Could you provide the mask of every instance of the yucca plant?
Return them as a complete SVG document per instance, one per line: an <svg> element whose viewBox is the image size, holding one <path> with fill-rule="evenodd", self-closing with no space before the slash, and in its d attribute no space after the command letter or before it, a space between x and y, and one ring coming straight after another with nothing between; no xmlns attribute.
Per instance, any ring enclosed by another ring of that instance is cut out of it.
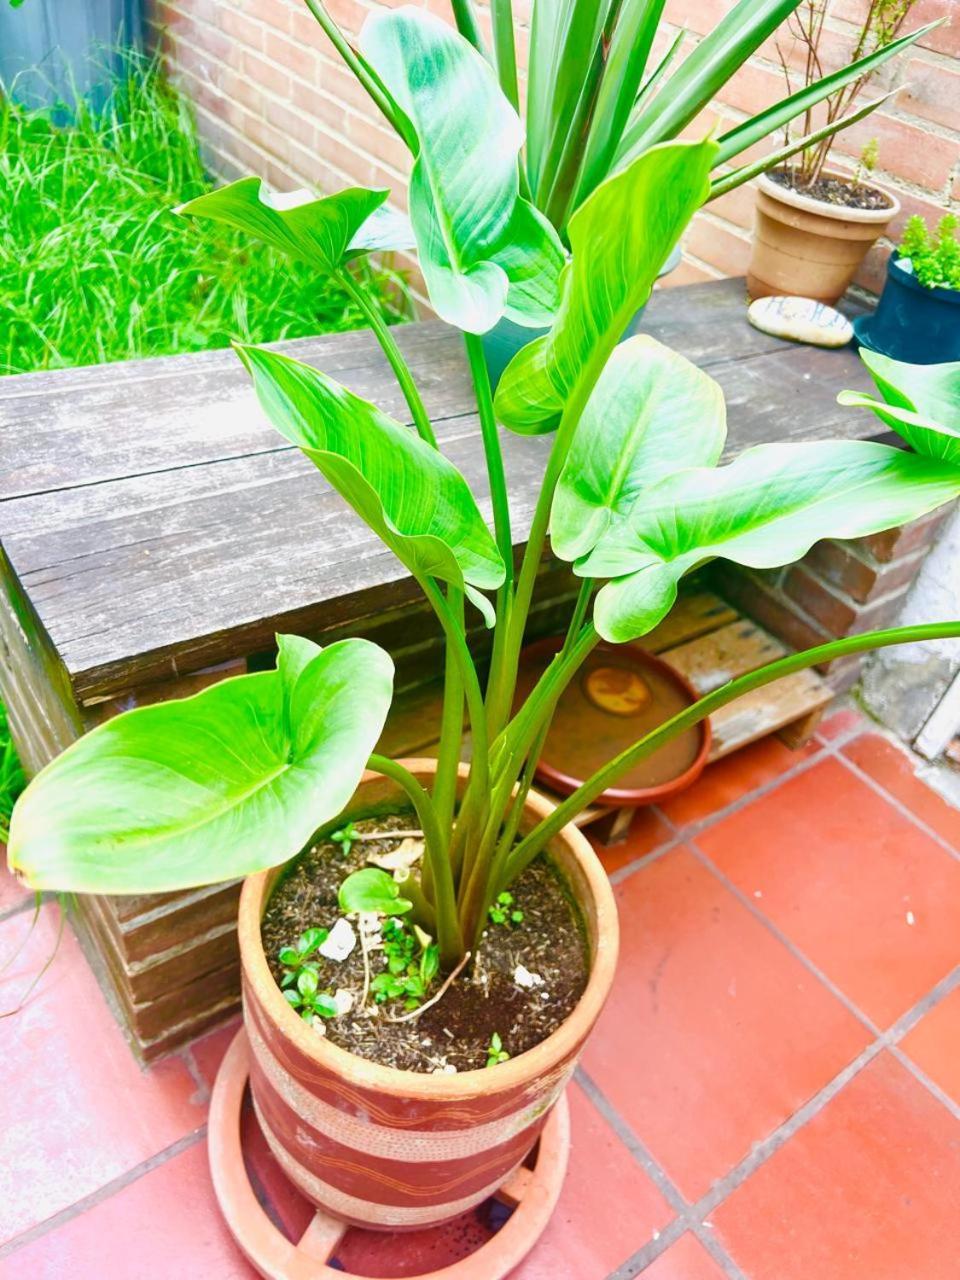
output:
<svg viewBox="0 0 960 1280"><path fill-rule="evenodd" d="M404 790L425 838L423 867L396 873L366 867L339 886L342 910L411 915L437 942L441 971L455 972L477 944L491 909L558 830L643 756L742 693L813 663L901 640L960 633L960 622L852 636L782 660L716 690L609 762L519 839L521 814L543 739L559 696L598 642L635 642L670 611L682 576L715 556L760 569L794 561L820 538L861 536L909 520L960 494L960 391L956 367L920 370L870 358L882 400L866 402L914 451L858 441L760 445L720 468L726 430L723 393L705 373L648 336L617 345L627 319L647 300L663 256L707 198L720 147L713 140L657 143L600 182L569 219L569 261L550 222L521 193L516 162L521 139L519 118L481 55L449 26L417 9L371 14L361 38L363 65L399 109L417 144L410 194L412 235L434 309L463 332L488 470L492 531L464 477L440 449L414 378L375 308L368 315L403 388L413 430L318 370L260 346L238 349L267 416L371 527L421 587L443 627L447 648L442 732L435 784L429 792L403 765L374 751L391 699L392 665L386 652L360 638L321 647L296 635L279 637L277 669L225 680L192 698L128 711L81 738L32 782L13 814L11 861L35 887L118 893L163 891L223 880L286 862L347 805L366 765ZM351 291L350 258L383 242L387 227L377 215L388 193L356 189L294 204L264 196L258 179L246 179L188 203L184 213L227 223L297 259L312 278L332 276ZM572 564L583 582L562 649L524 702L514 706L518 664L538 569L549 537L554 554ZM509 502L497 420L512 431L551 438L519 573L514 574L514 513ZM549 330L513 358L493 400L478 337L505 314ZM494 630L490 671L478 668L467 645L466 603ZM466 707L473 754L461 802L456 802Z"/></svg>
<svg viewBox="0 0 960 1280"><path fill-rule="evenodd" d="M656 145L677 138L751 56L797 9L804 0L738 0L721 21L679 62L678 55L685 33L681 31L658 60L652 61L666 0L534 0L530 33L525 114L525 144L520 160L521 189L567 241L569 218L602 181ZM942 18L897 39L887 41L833 73L807 81L800 89L718 136L708 200L727 192L797 153L804 153L876 109L889 94L854 109L853 94L876 68L940 24ZM491 0L493 50L486 50L472 0L450 0L458 30L494 65L504 95L516 109L520 99L512 0ZM415 152L417 147L402 106L360 51L353 49L320 0L305 1L382 113ZM759 160L736 163L748 150L801 116L809 124L812 107L825 100L842 103L842 111Z"/></svg>

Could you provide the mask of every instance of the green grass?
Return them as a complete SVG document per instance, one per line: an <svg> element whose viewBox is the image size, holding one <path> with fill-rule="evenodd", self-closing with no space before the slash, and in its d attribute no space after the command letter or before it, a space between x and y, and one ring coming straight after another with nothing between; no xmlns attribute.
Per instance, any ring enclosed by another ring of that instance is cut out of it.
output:
<svg viewBox="0 0 960 1280"><path fill-rule="evenodd" d="M157 62L131 53L105 107L97 113L81 103L70 109L71 123L60 128L47 113L27 110L8 99L0 100L0 358L0 374L21 372L228 346L232 339L259 342L361 326L363 319L342 291L295 262L245 242L239 233L173 215L174 206L209 189L189 105L165 79ZM363 266L389 319L398 318L389 300L403 301L402 282L392 273Z"/></svg>
<svg viewBox="0 0 960 1280"><path fill-rule="evenodd" d="M263 248L248 245L238 233L173 215L172 208L212 186L203 166L190 105L167 83L157 62L131 52L104 108L95 112L81 102L51 113L27 110L0 93L0 375L223 347L235 339L262 342L358 327L366 322L343 292L303 267ZM6 841L8 817L23 779L9 735L5 711L0 704L0 840ZM407 301L402 279L387 269L361 265L366 281L373 286L385 316L395 321Z"/></svg>
<svg viewBox="0 0 960 1280"><path fill-rule="evenodd" d="M9 835L9 821L14 801L24 785L24 777L10 737L5 706L0 702L0 843L6 843Z"/></svg>

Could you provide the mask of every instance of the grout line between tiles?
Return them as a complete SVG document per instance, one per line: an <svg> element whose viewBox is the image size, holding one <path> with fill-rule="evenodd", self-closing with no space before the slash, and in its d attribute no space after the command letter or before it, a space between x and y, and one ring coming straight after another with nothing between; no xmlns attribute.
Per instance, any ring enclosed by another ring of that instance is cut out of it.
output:
<svg viewBox="0 0 960 1280"><path fill-rule="evenodd" d="M105 1201L159 1167L195 1145L205 1137L208 1127L204 1124L156 1154L104 1184L91 1193L9 1240L0 1246L0 1260L16 1252L21 1248L44 1236Z"/></svg>
<svg viewBox="0 0 960 1280"><path fill-rule="evenodd" d="M960 852L947 840L915 813L902 801L851 759L839 751L828 752L871 789L948 853L955 861L960 861ZM933 796L938 796L938 793L930 789ZM917 778L920 785L927 785Z"/></svg>
<svg viewBox="0 0 960 1280"><path fill-rule="evenodd" d="M192 1100L196 1105L205 1105L209 1103L211 1095L211 1090L198 1065L192 1050L192 1043L182 1047L174 1056L179 1057L188 1073L196 1086L197 1091Z"/></svg>
<svg viewBox="0 0 960 1280"><path fill-rule="evenodd" d="M681 829L660 811L673 838L620 871L616 883L672 849L685 844L701 864L820 982L824 985L874 1037L857 1057L762 1141L693 1205L688 1205L676 1187L596 1084L581 1068L576 1077L592 1101L678 1215L664 1230L609 1275L606 1280L632 1280L673 1244L687 1230L691 1230L731 1280L748 1280L707 1226L705 1217L826 1105L861 1070L886 1050L955 1117L960 1119L960 1106L932 1081L899 1046L899 1042L929 1010L960 985L960 964L884 1031L854 1004L766 915L713 864L696 843L696 836L720 817L733 813L824 759L834 757L863 777L872 789L927 832L927 828L898 800L839 753L848 741L861 735L863 726L857 726L766 785L756 789L705 821ZM931 831L937 842L957 857L942 838Z"/></svg>
<svg viewBox="0 0 960 1280"><path fill-rule="evenodd" d="M609 881L615 887L621 883L635 872L650 864L674 849L682 845L682 837L674 836L611 873L607 874Z"/></svg>
<svg viewBox="0 0 960 1280"><path fill-rule="evenodd" d="M0 924L23 913L28 910L33 910L37 908L37 902L32 892L22 900L10 907L0 911ZM45 892L41 894L40 907L53 900L57 896L52 893Z"/></svg>

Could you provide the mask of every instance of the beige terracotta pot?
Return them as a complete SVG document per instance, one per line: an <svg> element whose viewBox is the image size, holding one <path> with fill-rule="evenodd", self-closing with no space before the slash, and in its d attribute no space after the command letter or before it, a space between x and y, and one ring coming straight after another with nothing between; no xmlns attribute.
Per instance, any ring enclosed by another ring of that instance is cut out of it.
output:
<svg viewBox="0 0 960 1280"><path fill-rule="evenodd" d="M747 278L747 290L752 299L772 295L798 295L833 304L841 297L850 284L865 254L900 210L899 202L888 191L889 209L866 210L836 206L797 193L772 181L767 175L760 176L757 188L753 250ZM844 178L848 175L826 171L824 176Z"/></svg>
<svg viewBox="0 0 960 1280"><path fill-rule="evenodd" d="M413 1229L449 1220L489 1197L521 1165L570 1077L580 1053L609 993L619 944L616 906L606 874L584 835L569 825L548 844L548 852L567 878L583 910L588 934L591 968L586 989L569 1018L541 1044L495 1068L450 1075L429 1075L386 1067L338 1048L305 1024L284 1000L269 969L260 938L261 919L279 871L248 877L242 892L238 918L246 1026L251 1048L251 1086L254 1105L268 1143L287 1176L316 1206L346 1221L376 1229ZM403 801L395 784L377 774L366 774L347 813L354 818ZM521 828L526 831L551 812L553 805L531 792ZM415 775L428 782L436 769L433 760L404 761Z"/></svg>

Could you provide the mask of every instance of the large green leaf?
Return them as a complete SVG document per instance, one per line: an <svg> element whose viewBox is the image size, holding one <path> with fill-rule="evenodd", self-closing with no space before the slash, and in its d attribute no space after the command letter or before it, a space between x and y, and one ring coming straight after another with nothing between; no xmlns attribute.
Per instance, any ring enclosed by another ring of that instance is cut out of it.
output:
<svg viewBox="0 0 960 1280"><path fill-rule="evenodd" d="M505 569L492 536L462 475L446 458L372 404L356 396L318 370L263 348L248 346L236 348L252 376L262 406L275 427L306 454L341 495L416 576L440 578L459 587L495 589L504 581Z"/></svg>
<svg viewBox="0 0 960 1280"><path fill-rule="evenodd" d="M630 641L646 633L666 615L675 600L680 577L703 561L719 557L754 568L769 568L797 560L822 537L851 538L877 532L915 518L960 494L960 468L870 442L837 442L763 445L746 451L727 467L682 471L643 494L627 517L614 524L592 553L576 565L582 576L614 578L599 591L594 618L601 637L616 642Z"/></svg>
<svg viewBox="0 0 960 1280"><path fill-rule="evenodd" d="M367 17L360 36L362 51L403 111L415 131L419 145L410 179L410 212L421 265L432 305L444 319L471 333L485 333L503 314L524 325L548 324L555 308L564 252L552 227L519 193L518 157L524 136L518 115L501 91L491 66L468 41L440 20L423 11L406 7L392 11L376 10Z"/></svg>
<svg viewBox="0 0 960 1280"><path fill-rule="evenodd" d="M583 152L579 162L575 201L578 205L608 174L612 168L619 141L634 110L649 56L664 8L665 0L623 0L609 44L586 142L577 149ZM571 140L571 145L576 145L580 140Z"/></svg>
<svg viewBox="0 0 960 1280"><path fill-rule="evenodd" d="M569 219L569 235L573 257L563 274L560 308L550 332L519 351L506 368L496 393L496 413L508 427L526 434L555 429L566 403L591 385L637 309L647 301L658 272L693 214L709 194L708 176L717 144L707 141L669 143L650 150L619 173L603 182Z"/></svg>
<svg viewBox="0 0 960 1280"><path fill-rule="evenodd" d="M78 740L31 781L13 813L9 862L36 889L119 894L173 891L231 879L279 864L298 853L320 824L335 817L350 799L382 729L392 697L393 663L384 651L362 638L342 641L323 649L297 637L279 637L278 670L226 679L192 697L136 709L110 720Z"/></svg>
<svg viewBox="0 0 960 1280"><path fill-rule="evenodd" d="M739 0L710 32L703 37L654 98L633 116L620 141L616 160L625 163L656 144L674 137L708 104L718 91L787 17L798 7L799 0Z"/></svg>
<svg viewBox="0 0 960 1280"><path fill-rule="evenodd" d="M921 365L909 364L861 347L860 354L883 397L882 402L865 393L843 391L837 398L841 404L871 408L887 426L903 437L918 454L960 465L960 362Z"/></svg>
<svg viewBox="0 0 960 1280"><path fill-rule="evenodd" d="M571 137L571 126L583 98L591 98L597 88L603 63L597 55L612 0L533 0L528 59L526 118L526 165L533 197L542 209L562 158L564 146ZM578 150L582 150L582 133L578 138Z"/></svg>
<svg viewBox="0 0 960 1280"><path fill-rule="evenodd" d="M618 346L607 363L579 421L558 485L551 513L552 550L563 560L576 560L591 551L617 516L627 514L643 491L680 469L714 465L720 457L727 432L723 394L718 384L689 361L649 336L639 335Z"/></svg>
<svg viewBox="0 0 960 1280"><path fill-rule="evenodd" d="M389 191L349 188L319 200L306 191L281 194L267 192L260 178L247 177L182 204L176 212L224 223L326 272L334 272L354 254L374 250L411 248L413 234L405 217L382 208Z"/></svg>

